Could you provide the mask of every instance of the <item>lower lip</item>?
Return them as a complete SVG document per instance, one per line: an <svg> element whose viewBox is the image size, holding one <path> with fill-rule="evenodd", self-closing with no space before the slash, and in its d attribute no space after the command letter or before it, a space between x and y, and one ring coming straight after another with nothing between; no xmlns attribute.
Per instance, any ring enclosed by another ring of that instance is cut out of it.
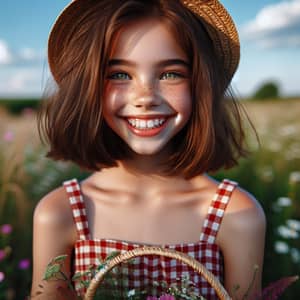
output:
<svg viewBox="0 0 300 300"><path fill-rule="evenodd" d="M129 129L136 135L142 137L152 137L158 135L166 126L169 119L167 119L162 126L156 128L150 129L138 129L130 125L126 119L125 121Z"/></svg>

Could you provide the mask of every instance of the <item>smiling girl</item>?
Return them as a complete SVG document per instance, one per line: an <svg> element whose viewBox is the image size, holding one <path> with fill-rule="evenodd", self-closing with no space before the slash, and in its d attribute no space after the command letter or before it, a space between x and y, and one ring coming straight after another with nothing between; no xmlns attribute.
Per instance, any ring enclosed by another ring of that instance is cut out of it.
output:
<svg viewBox="0 0 300 300"><path fill-rule="evenodd" d="M46 103L39 119L40 130L50 145L49 157L59 160L71 160L92 174L81 182L71 179L44 197L36 208L34 216L33 269L32 296L36 292L48 262L57 255L68 254L66 272L69 277L76 272L83 272L113 251L125 251L146 245L157 245L186 253L197 259L223 283L229 294L233 295L234 286L240 285L237 296L241 297L245 293L252 278L254 264L260 267L250 296L260 290L264 248L265 216L256 199L228 178L218 183L207 173L236 165L238 158L245 155L241 118L236 102L223 99L239 63L239 44L236 29L226 10L218 1L140 0L76 0L69 5L58 18L50 34L48 51L50 68L57 85ZM178 262L157 257L139 258L125 269L126 288L151 287L152 281L176 282L176 278L188 273L189 269ZM209 300L217 298L214 290L198 274L190 273L190 278L195 284L195 290ZM46 294L57 292L55 283L43 283L45 289L39 299L47 299ZM76 284L78 296L86 291Z"/></svg>

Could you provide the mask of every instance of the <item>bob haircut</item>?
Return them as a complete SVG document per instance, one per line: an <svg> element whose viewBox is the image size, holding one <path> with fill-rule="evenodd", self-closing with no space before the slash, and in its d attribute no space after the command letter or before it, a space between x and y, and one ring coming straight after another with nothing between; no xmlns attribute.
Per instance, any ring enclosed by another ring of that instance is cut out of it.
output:
<svg viewBox="0 0 300 300"><path fill-rule="evenodd" d="M128 23L146 18L157 18L169 27L188 57L191 68L192 113L187 125L171 140L173 151L163 166L164 174L168 176L180 175L186 178L191 178L204 172L216 171L221 168L229 168L237 164L238 158L248 153L244 148L244 134L239 106L234 99L225 99L229 84L223 65L215 53L212 42L199 18L177 1L153 0L149 1L133 0L124 1L116 0L89 1L88 9L82 12L81 18L74 20L74 29L65 36L68 42L61 54L59 64L60 80L49 95L38 115L38 127L40 136L43 142L49 143L50 149L46 156L58 160L73 161L85 170L98 171L102 168L116 166L118 160L130 159L132 152L122 139L114 133L106 123L102 114L102 100L112 43L119 30Z"/></svg>

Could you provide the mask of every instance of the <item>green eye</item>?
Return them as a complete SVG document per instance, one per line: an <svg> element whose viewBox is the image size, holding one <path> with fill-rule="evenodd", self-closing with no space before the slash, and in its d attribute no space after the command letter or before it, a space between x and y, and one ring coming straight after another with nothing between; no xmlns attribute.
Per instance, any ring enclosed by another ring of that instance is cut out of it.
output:
<svg viewBox="0 0 300 300"><path fill-rule="evenodd" d="M118 72L114 73L108 76L109 79L118 80L126 80L130 79L130 77L127 73L123 72Z"/></svg>
<svg viewBox="0 0 300 300"><path fill-rule="evenodd" d="M175 72L165 72L167 73L163 73L161 77L161 79L165 80L168 79L172 79L170 80L180 78L184 77L180 74Z"/></svg>

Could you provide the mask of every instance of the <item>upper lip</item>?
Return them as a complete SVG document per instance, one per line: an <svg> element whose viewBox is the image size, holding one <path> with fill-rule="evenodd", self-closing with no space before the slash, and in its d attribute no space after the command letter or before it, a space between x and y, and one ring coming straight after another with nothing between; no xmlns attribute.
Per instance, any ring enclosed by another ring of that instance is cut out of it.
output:
<svg viewBox="0 0 300 300"><path fill-rule="evenodd" d="M153 114L149 115L149 114L147 115L135 115L121 116L122 118L129 119L146 119L144 120L153 119L159 119L172 117L175 114Z"/></svg>

